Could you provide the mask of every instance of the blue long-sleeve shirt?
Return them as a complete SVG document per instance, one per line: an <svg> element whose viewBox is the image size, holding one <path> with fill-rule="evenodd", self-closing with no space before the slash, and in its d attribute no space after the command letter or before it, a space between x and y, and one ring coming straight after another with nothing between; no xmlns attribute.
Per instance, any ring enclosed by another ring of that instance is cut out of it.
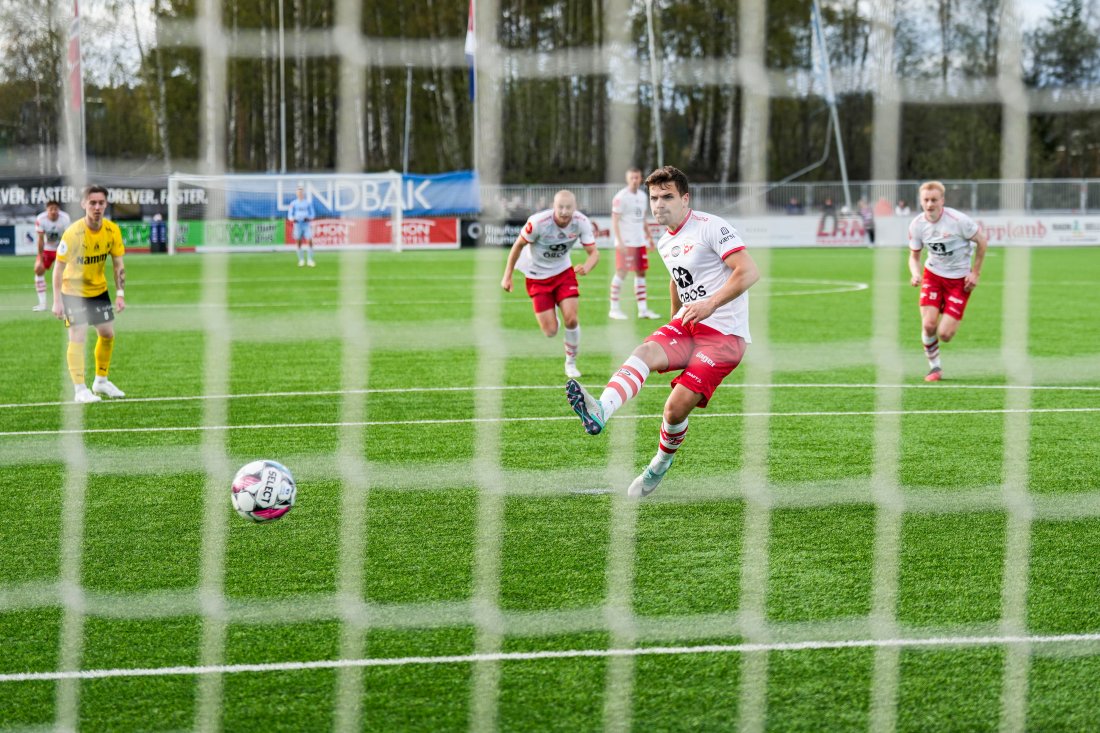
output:
<svg viewBox="0 0 1100 733"><path fill-rule="evenodd" d="M287 218L292 221L299 222L310 221L316 217L314 206L311 198L301 199L296 198L290 202L287 215Z"/></svg>

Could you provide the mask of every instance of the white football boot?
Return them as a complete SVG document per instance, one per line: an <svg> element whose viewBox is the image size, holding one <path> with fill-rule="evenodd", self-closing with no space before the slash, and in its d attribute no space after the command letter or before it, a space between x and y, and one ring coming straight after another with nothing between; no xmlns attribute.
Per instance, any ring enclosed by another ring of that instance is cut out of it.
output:
<svg viewBox="0 0 1100 733"><path fill-rule="evenodd" d="M627 320L629 317L618 308L613 308L608 312L608 317L615 320Z"/></svg>
<svg viewBox="0 0 1100 733"><path fill-rule="evenodd" d="M106 378L97 376L93 383L92 391L98 394L107 396L113 398L120 398L125 396L125 393L118 388Z"/></svg>
<svg viewBox="0 0 1100 733"><path fill-rule="evenodd" d="M635 498L642 498L647 496L653 492L659 485L666 474L668 469L660 473L655 472L648 464L642 474L635 478L628 488L627 493L628 497Z"/></svg>
<svg viewBox="0 0 1100 733"><path fill-rule="evenodd" d="M582 375L574 359L566 359L564 365L564 371L566 376L572 379L580 378Z"/></svg>
<svg viewBox="0 0 1100 733"><path fill-rule="evenodd" d="M89 403L101 401L102 398L90 391L86 385L81 384L76 386L75 390L74 401L78 403Z"/></svg>
<svg viewBox="0 0 1100 733"><path fill-rule="evenodd" d="M639 312L638 317L640 319L663 319L663 316L651 310L647 309Z"/></svg>

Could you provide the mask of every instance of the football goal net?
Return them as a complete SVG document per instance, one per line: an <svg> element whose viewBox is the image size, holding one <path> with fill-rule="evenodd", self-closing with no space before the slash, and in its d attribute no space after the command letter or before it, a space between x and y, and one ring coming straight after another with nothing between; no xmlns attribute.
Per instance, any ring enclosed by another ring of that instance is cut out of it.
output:
<svg viewBox="0 0 1100 733"><path fill-rule="evenodd" d="M768 215L767 183L814 161L824 139L799 146L800 130L775 126L775 110L826 96L810 60L809 17L772 22L786 4L749 0L691 3L618 0L540 3L436 2L382 31L383 9L360 0L295 1L300 22L287 46L298 79L325 74L338 93L309 103L329 111L337 171L317 174L232 175L227 140L245 116L226 103L228 71L276 64L276 4L199 0L160 30L197 56L201 173L169 178L169 243L210 255L130 261L129 304L118 320L116 371L127 400L75 406L59 340L52 341L64 401L29 401L23 393L40 382L37 361L12 385L0 442L0 468L27 472L10 510L57 521L0 549L26 546L27 562L0 561L0 632L1 711L20 729L131 728L169 718L173 729L612 729L870 729L1087 729L1094 723L1100 632L1096 612L1100 506L1095 460L1100 354L1090 317L1096 267L1086 260L1039 260L1027 246L992 249L960 337L942 347L952 380L929 385L920 318L901 240L873 248L779 250L740 231L762 276L749 292L752 344L706 410L691 412L691 431L664 485L644 502L624 491L658 448L669 380L654 373L602 436L586 436L563 398L562 331L577 333L584 384L595 393L660 321L609 319L614 255L580 279L579 324L544 337L521 285L501 287L506 248L392 256L416 246L398 173L368 174L367 143L395 127L406 77L433 91L433 113L473 140L470 165L487 188L506 182L510 160L539 155L550 183L584 137L599 136L603 181L613 192L629 168L712 160L714 177L757 193L728 203L732 225ZM822 35L851 45L832 66L833 92L862 99L875 197L895 203L906 117L916 118L932 166L948 108L985 105L981 132L992 130L999 207L1021 212L1035 110L1072 115L1095 106L1096 88L1062 96L1028 90L1023 75L1022 1L1004 3L996 24L952 33L986 48L991 67L977 76L903 65L936 55L913 42L940 38L933 3L827 2ZM297 479L297 508L272 526L245 525L230 509L230 484L237 467L260 458L283 462ZM332 256L288 278L291 259L232 256L297 246L290 209L300 189L313 209L310 238ZM543 196L511 206L510 196L482 208L486 229L550 205ZM668 276L655 253L648 276L653 308L666 310ZM769 172L769 152L802 149L784 170ZM446 158L454 141L431 139ZM458 85L470 63L477 84Z"/></svg>

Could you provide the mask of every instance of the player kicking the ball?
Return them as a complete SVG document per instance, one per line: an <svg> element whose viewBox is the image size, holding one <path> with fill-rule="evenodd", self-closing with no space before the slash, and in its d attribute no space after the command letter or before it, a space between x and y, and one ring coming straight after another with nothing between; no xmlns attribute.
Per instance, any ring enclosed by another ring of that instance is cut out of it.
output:
<svg viewBox="0 0 1100 733"><path fill-rule="evenodd" d="M532 300L536 319L546 337L555 337L559 326L555 308L560 309L561 321L564 326L565 373L569 378L582 376L576 364L580 340L578 313L579 290L576 275L584 276L595 267L599 259L592 223L585 215L577 211L575 197L570 191L561 190L554 197L553 208L536 213L529 218L510 251L501 283L502 288L510 293L513 288L513 272L516 268L525 274L527 291ZM583 264L572 266L569 252L578 241L589 255Z"/></svg>
<svg viewBox="0 0 1100 733"><path fill-rule="evenodd" d="M657 222L667 228L656 247L672 277L670 284L673 319L646 339L613 376L597 401L574 379L567 380L566 395L588 434L600 434L609 418L626 402L638 394L651 371L665 372L683 370L672 382L673 389L665 404L657 454L628 488L628 496L643 497L655 490L668 470L688 430L688 416L695 407L705 408L720 382L739 365L749 339L747 290L759 279L759 272L736 231L722 218L690 210L688 180L682 171L668 165L655 171L645 180L651 210Z"/></svg>

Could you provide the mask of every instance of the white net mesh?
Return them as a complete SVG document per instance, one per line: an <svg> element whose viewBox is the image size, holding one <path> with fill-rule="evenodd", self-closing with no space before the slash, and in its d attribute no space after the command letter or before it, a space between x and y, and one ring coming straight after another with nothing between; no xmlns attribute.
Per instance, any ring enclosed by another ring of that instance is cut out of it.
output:
<svg viewBox="0 0 1100 733"><path fill-rule="evenodd" d="M524 613L502 611L501 584L505 499L534 495L577 482L576 472L508 469L502 463L502 432L513 418L506 406L509 359L526 353L527 342L510 340L497 329L505 299L499 286L500 252L479 251L474 275L471 329L459 334L446 324L428 324L415 335L367 322L360 308L311 322L312 333L335 338L342 346L339 409L337 451L285 461L310 475L341 482L337 592L276 601L232 599L224 591L228 478L235 469L228 445L231 391L229 353L238 337L228 306L229 259L217 253L202 259L202 443L199 447L107 449L87 446L83 412L65 407L61 432L43 457L64 462L66 477L59 583L0 587L0 611L60 605L64 612L57 672L40 678L58 679L56 726L78 728L81 686L82 656L85 621L90 617L145 619L196 613L204 620L197 666L148 674L200 674L195 727L219 730L224 689L225 655L228 625L276 616L283 622L333 620L341 624L339 660L315 665L339 668L333 721L341 731L364 728L362 668L375 664L425 664L452 659L363 660L364 639L370 630L470 625L474 633L469 715L471 731L499 728L503 660L529 658L505 653L507 638L588 631L606 633L607 648L566 652L609 656L601 722L608 729L629 729L638 680L638 655L721 651L741 653L736 725L744 732L768 726L769 653L781 649L873 648L870 722L875 731L897 728L901 650L910 645L1003 645L1002 729L1025 728L1029 669L1035 645L1077 643L1096 649L1097 635L1053 638L1028 637L1026 600L1032 524L1035 518L1099 517L1098 503L1030 495L1027 490L1035 384L1100 377L1096 364L1031 361L1028 354L1030 251L1006 248L1001 349L972 358L997 361L1005 375L1001 483L965 498L932 494L907 499L899 476L906 402L898 324L915 327L899 313L898 250L886 248L873 252L874 303L871 343L817 353L814 368L871 367L874 472L868 479L853 479L834 492L797 492L768 478L772 421L786 416L776 406L775 374L804 368L802 347L769 344L770 283L766 278L752 290L754 345L744 365L740 473L701 482L678 499L689 502L738 496L744 503L738 611L700 616L638 619L632 611L639 505L617 493L612 499L606 601L600 608ZM362 175L362 133L357 100L365 73L384 64L410 64L417 69L451 68L465 63L459 41L385 41L361 36L363 4L349 0L336 2L332 28L298 34L297 53L336 59L342 86L336 136L343 172L323 175L243 176L225 174L225 69L230 57L251 59L267 52L258 31L226 34L220 2L201 0L197 21L177 21L172 33L202 55L202 175L172 175L169 185L171 243L215 253L288 247L285 205L300 182L324 209L313 236L318 247L356 245L407 246L401 211L382 191L401 182L394 174ZM503 8L493 0L477 2L478 87L475 166L484 185L495 186L503 179L502 89L509 80L607 74L614 79L605 179L615 181L649 143L638 138L639 91L661 73L669 86L738 84L744 92L730 119L740 120L740 197L715 204L747 217L761 213L766 203L767 149L782 142L770 136L769 106L777 99L801 98L821 83L804 72L775 71L765 63L765 3L741 0L737 54L694 62L671 58L650 70L621 71L634 4L621 0L604 3L603 46L527 54L500 48L493 33ZM204 471L201 581L195 589L148 595L93 592L80 588L85 493L91 465L100 475ZM422 490L452 486L455 474L472 475L478 492L472 598L469 603L371 604L363 601L364 517L373 486ZM373 392L368 358L375 343L393 337L476 350L473 458L450 465L372 464L362 455ZM898 620L900 547L906 513L945 514L962 510L1004 512L1007 517L1001 618L969 634L947 633L935 638L909 636ZM768 622L769 549L777 508L850 504L860 501L874 506L872 607L866 617L803 625ZM899 78L894 62L895 2L871 2L868 44L872 70L835 69L838 93L874 88L872 169L876 196L898 199L898 132L904 105L960 90L930 81ZM1029 110L1063 108L1067 101L1025 90L1020 73L1021 31L1009 1L1000 30L1000 74L967 87L1001 109L1001 180L993 197L1002 209L1024 210L1025 156ZM596 485L625 486L636 472L633 430L612 433L607 461ZM359 249L339 252L339 298L359 303L368 291L368 256ZM687 645L718 636L738 636L745 644L681 649L639 648L640 643L672 640ZM637 339L622 330L593 334L615 358L629 354ZM341 225L347 210L381 213L382 235ZM11 433L0 447L0 461L13 464L36 440ZM1088 109L1096 92L1084 91L1070 102L1072 109ZM753 255L764 273L772 267L770 251L756 248ZM302 669L307 665L290 661L255 669ZM280 339L273 327L248 339ZM117 669L103 676L137 674Z"/></svg>

